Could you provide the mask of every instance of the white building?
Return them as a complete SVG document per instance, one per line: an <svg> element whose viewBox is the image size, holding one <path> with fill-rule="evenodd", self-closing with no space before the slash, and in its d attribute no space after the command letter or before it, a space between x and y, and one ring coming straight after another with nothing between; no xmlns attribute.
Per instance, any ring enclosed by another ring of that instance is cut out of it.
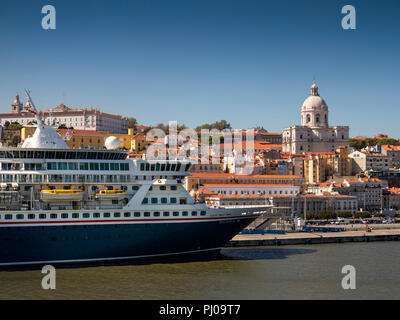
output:
<svg viewBox="0 0 400 320"><path fill-rule="evenodd" d="M294 126L283 129L282 136L282 148L283 152L297 153L310 152L331 152L336 150L340 146L349 146L349 126L336 126L330 127L328 124L328 107L325 101L319 96L318 87L315 83L311 87L310 96L305 100L301 109L301 126Z"/></svg>
<svg viewBox="0 0 400 320"><path fill-rule="evenodd" d="M118 115L114 115L101 112L97 109L92 108L74 109L68 107L63 104L61 104L55 108L51 108L43 112L39 112L41 118L45 124L56 127L63 125L79 130L89 130L102 131L122 134L127 133L127 119ZM36 120L33 113L30 112L28 101L23 108L23 106L19 99L19 95L17 94L14 101L11 105L11 113L0 114L0 125L4 126L6 122L17 122L24 126Z"/></svg>
<svg viewBox="0 0 400 320"><path fill-rule="evenodd" d="M378 171L385 171L389 170L391 164L390 161L390 157L386 155L377 153L371 153L365 152L355 151L351 153L350 152L349 156L353 161L353 174L369 170Z"/></svg>
<svg viewBox="0 0 400 320"><path fill-rule="evenodd" d="M297 195L300 191L300 186L296 186L289 184L204 184L203 187L215 194L230 195Z"/></svg>

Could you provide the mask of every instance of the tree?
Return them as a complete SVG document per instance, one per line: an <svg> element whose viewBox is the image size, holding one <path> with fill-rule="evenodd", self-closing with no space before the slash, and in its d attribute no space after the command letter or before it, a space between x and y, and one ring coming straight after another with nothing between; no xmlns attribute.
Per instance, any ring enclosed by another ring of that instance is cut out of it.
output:
<svg viewBox="0 0 400 320"><path fill-rule="evenodd" d="M207 123L199 126L194 130L199 131L201 131L201 129L207 129L209 130L214 129L221 130L219 131L226 129L231 129L231 125L225 120L221 120L210 124Z"/></svg>
<svg viewBox="0 0 400 320"><path fill-rule="evenodd" d="M127 118L127 127L130 128L136 128L137 124L137 122L136 118L130 117L131 118Z"/></svg>
<svg viewBox="0 0 400 320"><path fill-rule="evenodd" d="M18 122L14 122L10 124L7 127L8 130L20 130L23 126L18 123Z"/></svg>

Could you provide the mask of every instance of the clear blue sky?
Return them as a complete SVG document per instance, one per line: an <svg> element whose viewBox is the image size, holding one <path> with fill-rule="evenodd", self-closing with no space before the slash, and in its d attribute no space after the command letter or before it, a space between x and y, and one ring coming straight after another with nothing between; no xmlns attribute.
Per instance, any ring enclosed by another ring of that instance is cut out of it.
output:
<svg viewBox="0 0 400 320"><path fill-rule="evenodd" d="M53 107L61 103L74 107L95 106L106 112L136 117L141 124L155 124L173 119L192 127L207 122L225 119L235 128L246 128L260 125L272 132L280 132L282 128L300 123L300 106L307 96L314 77L330 109L330 125L349 125L351 136L385 133L396 138L400 137L400 1L394 1L321 0L285 1L253 0L145 0L110 1L96 0L18 1L1 0L0 5L0 112L8 112L15 93L19 92L25 102L23 88L29 88L37 105L41 107ZM47 31L41 28L41 7L47 4L53 4L57 11L57 30ZM343 30L341 26L341 7L347 4L353 4L357 11L357 30Z"/></svg>

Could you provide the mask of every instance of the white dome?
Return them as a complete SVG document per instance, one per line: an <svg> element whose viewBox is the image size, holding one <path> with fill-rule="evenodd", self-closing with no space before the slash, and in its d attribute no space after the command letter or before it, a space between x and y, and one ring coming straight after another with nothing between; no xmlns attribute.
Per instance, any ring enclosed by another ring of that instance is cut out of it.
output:
<svg viewBox="0 0 400 320"><path fill-rule="evenodd" d="M302 107L302 111L322 110L327 111L328 108L326 103L319 95L318 91L318 87L315 83L315 82L311 85L310 90L310 95L304 102Z"/></svg>
<svg viewBox="0 0 400 320"><path fill-rule="evenodd" d="M304 102L302 108L302 110L307 110L322 109L326 109L328 108L325 101L320 96L316 96L310 95Z"/></svg>
<svg viewBox="0 0 400 320"><path fill-rule="evenodd" d="M304 126L315 127L319 127L323 126L324 127L328 126L328 107L325 101L319 95L318 91L318 87L314 82L310 88L310 94L304 102L301 109L301 124Z"/></svg>
<svg viewBox="0 0 400 320"><path fill-rule="evenodd" d="M119 148L120 144L119 138L118 138L114 136L111 136L107 137L104 144L107 150L115 150Z"/></svg>

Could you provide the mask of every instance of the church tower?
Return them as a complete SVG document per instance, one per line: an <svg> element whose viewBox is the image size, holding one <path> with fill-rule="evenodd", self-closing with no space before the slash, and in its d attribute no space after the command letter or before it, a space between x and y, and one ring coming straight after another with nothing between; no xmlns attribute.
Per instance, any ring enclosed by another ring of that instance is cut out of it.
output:
<svg viewBox="0 0 400 320"><path fill-rule="evenodd" d="M11 113L15 113L16 114L20 113L23 105L22 104L19 99L19 94L17 93L14 101L11 105L12 109L11 107Z"/></svg>

